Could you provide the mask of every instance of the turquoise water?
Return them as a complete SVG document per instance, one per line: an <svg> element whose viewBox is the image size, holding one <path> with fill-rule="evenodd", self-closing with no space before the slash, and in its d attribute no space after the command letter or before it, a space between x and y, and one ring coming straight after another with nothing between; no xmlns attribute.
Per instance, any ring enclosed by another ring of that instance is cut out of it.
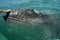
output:
<svg viewBox="0 0 60 40"><path fill-rule="evenodd" d="M60 17L59 19L60 15L60 0L0 0L0 9L14 9L27 8L36 9L42 12L42 13L51 14L52 14L58 17L57 20L53 20L53 21L43 24L39 24L39 26L37 23L37 25L23 24L24 23L20 24L13 24L5 22L2 16L4 14L0 13L0 40L60 40ZM55 23L56 24L50 23L54 21Z"/></svg>

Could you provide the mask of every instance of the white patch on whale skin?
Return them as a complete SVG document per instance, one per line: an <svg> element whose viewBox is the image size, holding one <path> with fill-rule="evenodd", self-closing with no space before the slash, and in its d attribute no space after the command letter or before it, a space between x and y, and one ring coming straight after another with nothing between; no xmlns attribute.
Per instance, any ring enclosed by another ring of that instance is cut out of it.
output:
<svg viewBox="0 0 60 40"><path fill-rule="evenodd" d="M10 15L17 15L18 14L17 11L13 13L11 11Z"/></svg>
<svg viewBox="0 0 60 40"><path fill-rule="evenodd" d="M19 13L16 12L14 13L13 14L13 15L17 15Z"/></svg>

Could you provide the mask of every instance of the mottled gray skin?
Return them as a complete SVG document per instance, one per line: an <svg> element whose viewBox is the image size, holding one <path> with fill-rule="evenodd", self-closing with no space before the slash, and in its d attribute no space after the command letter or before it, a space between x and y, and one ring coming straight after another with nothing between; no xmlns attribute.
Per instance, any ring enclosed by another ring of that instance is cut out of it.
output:
<svg viewBox="0 0 60 40"><path fill-rule="evenodd" d="M36 12L36 10L32 9L20 9L18 10L11 10L9 15L7 19L7 21L11 23L11 22L14 23L22 23L20 22L27 23L32 23L37 22L37 21L41 23L42 22L46 19L50 18L49 17L49 15L41 13L42 12ZM7 12L7 14L8 14L8 13Z"/></svg>

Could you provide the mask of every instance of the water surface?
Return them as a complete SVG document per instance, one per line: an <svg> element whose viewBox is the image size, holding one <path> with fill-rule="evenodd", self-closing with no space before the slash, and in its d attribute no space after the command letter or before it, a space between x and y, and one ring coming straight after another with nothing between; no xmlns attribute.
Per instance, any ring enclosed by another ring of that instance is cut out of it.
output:
<svg viewBox="0 0 60 40"><path fill-rule="evenodd" d="M60 30L59 32L60 28L60 17L59 19L60 15L60 0L0 0L0 9L14 9L27 8L36 9L43 13L48 14L54 14L52 15L57 16L56 20L54 17L55 20L46 22L47 23L34 25L26 24L22 24L24 23L20 24L12 24L4 21L3 17L1 16L3 15L1 12L0 17L0 40L60 40ZM55 23L54 24L54 22L55 22Z"/></svg>

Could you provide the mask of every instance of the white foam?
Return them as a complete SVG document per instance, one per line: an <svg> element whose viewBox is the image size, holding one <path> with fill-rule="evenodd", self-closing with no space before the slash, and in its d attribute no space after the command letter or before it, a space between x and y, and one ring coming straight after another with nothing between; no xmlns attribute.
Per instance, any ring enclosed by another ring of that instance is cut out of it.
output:
<svg viewBox="0 0 60 40"><path fill-rule="evenodd" d="M54 11L50 10L42 10L41 12L44 14L55 14Z"/></svg>
<svg viewBox="0 0 60 40"><path fill-rule="evenodd" d="M38 14L40 13L38 10L34 9L34 12Z"/></svg>

